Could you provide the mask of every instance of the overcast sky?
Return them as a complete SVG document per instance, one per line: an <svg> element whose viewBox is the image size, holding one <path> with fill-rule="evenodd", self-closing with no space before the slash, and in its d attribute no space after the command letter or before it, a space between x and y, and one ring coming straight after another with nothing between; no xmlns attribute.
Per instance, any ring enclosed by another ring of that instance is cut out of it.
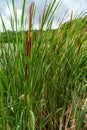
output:
<svg viewBox="0 0 87 130"><path fill-rule="evenodd" d="M86 12L87 10L87 0L63 0L63 2L60 8L57 9L55 18L53 24L53 28L56 28L58 19L63 17L66 11L68 10L68 12L65 18L65 20L69 20L70 14L73 9L74 16L75 15L77 15L81 13L81 11L82 11ZM11 2L12 0L8 0L8 4L9 2L11 12L10 12L6 3L6 0L0 0L0 13L2 16L7 29L11 29L9 19L12 12L12 4ZM37 0L33 0L34 1L35 1L36 9L36 14L34 23L34 27L37 28L38 28L39 19L39 15L42 14L43 9L45 2L45 0ZM15 5L17 9L17 14L20 22L21 15L21 12L22 8L23 0L14 0L15 1ZM25 16L26 17L28 16L28 12L30 3L32 2L32 0L26 0ZM2 30L1 19L0 20L0 30ZM52 0L48 0L48 4L50 1ZM58 1L60 0L56 0Z"/></svg>

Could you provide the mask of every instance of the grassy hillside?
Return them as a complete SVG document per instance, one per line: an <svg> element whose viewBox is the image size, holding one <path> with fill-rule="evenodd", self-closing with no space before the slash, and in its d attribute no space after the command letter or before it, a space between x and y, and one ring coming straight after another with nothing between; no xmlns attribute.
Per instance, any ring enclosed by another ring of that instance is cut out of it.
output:
<svg viewBox="0 0 87 130"><path fill-rule="evenodd" d="M86 17L82 18L78 18L69 21L62 25L62 23L59 28L55 30L51 30L53 18L58 5L56 5L56 0L53 0L49 5L47 9L44 10L41 21L39 31L32 31L32 22L34 7L34 3L30 4L29 23L29 28L27 32L23 29L24 22L24 7L23 5L21 20L21 27L22 29L19 33L16 27L16 32L8 32L3 24L4 31L1 35L2 43L0 43L0 103L0 129L5 130L59 130L86 130L87 126L87 92L87 45L86 47L87 42L86 38L87 34L86 26L87 22ZM16 13L13 7L15 19L15 23L17 24ZM43 31L44 25L45 25L47 30ZM6 36L6 42L3 37ZM4 22L2 18L2 23Z"/></svg>

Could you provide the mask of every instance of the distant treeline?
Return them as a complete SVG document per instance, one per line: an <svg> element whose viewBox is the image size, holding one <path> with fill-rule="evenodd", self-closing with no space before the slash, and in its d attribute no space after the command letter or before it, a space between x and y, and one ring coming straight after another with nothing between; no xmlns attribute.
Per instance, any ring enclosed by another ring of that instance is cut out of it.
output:
<svg viewBox="0 0 87 130"><path fill-rule="evenodd" d="M20 32L12 31L9 30L5 32L1 32L0 35L0 43L9 43L7 42L12 43L17 41L17 38L20 43L22 40L22 36L25 36L25 39L27 37L28 33L28 31L18 31ZM38 31L37 30L33 30L33 33L36 37L38 33ZM22 34L23 34L24 35L22 35Z"/></svg>
<svg viewBox="0 0 87 130"><path fill-rule="evenodd" d="M22 41L24 37L26 41L26 37L28 36L28 31L18 31L20 32L12 31L9 30L5 32L1 32L0 35L0 43L13 43L17 42L17 38L18 40L18 42L22 42ZM35 41L38 39L38 33L41 33L41 35L43 34L47 37L45 38L49 38L51 41L53 37L56 36L57 32L57 29L52 29L54 30L49 29L45 31L44 30L40 32L40 30L32 30L32 40Z"/></svg>
<svg viewBox="0 0 87 130"><path fill-rule="evenodd" d="M74 19L71 21L66 22L62 25L61 25L59 29L47 29L45 32L44 29L41 33L40 30L32 30L33 39L34 41L39 38L37 37L41 35L38 35L38 33L44 34L45 36L45 38L49 38L51 41L54 37L55 39L55 35L57 38L59 34L62 34L62 36L67 37L68 33L70 33L70 31L75 34L76 31L77 33L79 29L80 32L82 37L83 34L84 36L85 41L87 38L87 16L83 17L85 18L78 18ZM9 31L1 32L0 35L0 43L9 43L7 42L12 43L18 41L18 42L22 42L23 38L26 38L28 34L28 31L21 31L15 32L17 31L13 31L7 30ZM60 33L57 31L60 30Z"/></svg>

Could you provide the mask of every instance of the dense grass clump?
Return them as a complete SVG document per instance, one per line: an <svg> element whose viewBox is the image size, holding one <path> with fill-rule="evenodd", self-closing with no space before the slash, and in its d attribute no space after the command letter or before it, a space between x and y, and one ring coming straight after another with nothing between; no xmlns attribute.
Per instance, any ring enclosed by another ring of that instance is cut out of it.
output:
<svg viewBox="0 0 87 130"><path fill-rule="evenodd" d="M77 17L72 21L72 15L70 16L70 20L66 23L62 25L61 23L57 30L53 30L51 29L54 16L56 10L59 6L61 2L57 2L56 0L51 1L51 2L46 9L46 4L44 8L43 14L40 21L39 30L37 31L33 31L32 23L35 10L35 3L31 3L29 10L29 28L27 32L24 30L25 26L24 13L26 0L23 1L23 6L21 20L20 24L21 28L20 34L19 36L17 14L16 9L14 4L14 0L12 0L13 9L14 17L11 16L10 22L11 24L12 32L15 32L15 37L10 40L9 33L6 29L2 16L0 16L2 22L3 30L7 37L7 43L8 44L4 43L4 38L0 44L0 129L5 130L59 130L69 130L67 129L74 130L86 130L87 126L87 120L86 116L87 108L87 98L86 100L87 92L87 45L86 47L87 41L87 26L86 28L87 21L86 17ZM9 8L9 4L7 0L7 4ZM44 25L46 29L44 31Z"/></svg>

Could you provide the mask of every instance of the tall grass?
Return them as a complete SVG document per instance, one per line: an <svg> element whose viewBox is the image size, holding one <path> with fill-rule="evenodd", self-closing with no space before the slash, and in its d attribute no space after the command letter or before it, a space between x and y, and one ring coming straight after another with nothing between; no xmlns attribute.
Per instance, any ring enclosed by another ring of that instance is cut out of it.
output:
<svg viewBox="0 0 87 130"><path fill-rule="evenodd" d="M11 14L10 22L12 30L16 32L16 43L13 41L11 44L8 36L8 46L6 47L5 43L1 44L1 48L0 49L1 53L0 62L0 129L5 130L49 130L69 130L67 129L74 130L86 130L87 126L85 122L86 122L85 116L87 111L86 98L85 94L87 93L87 50L86 43L87 43L86 39L87 33L85 29L86 22L84 17L79 20L79 17L75 18L74 23L72 19L72 14L71 14L69 22L64 25L60 25L58 29L54 30L51 29L54 18L55 13L61 3L61 1L54 0L50 2L47 8L45 3L44 11L41 18L40 23L40 27L36 34L34 33L32 24L34 11L34 3L31 3L29 13L29 27L27 37L24 30L25 24L24 14L25 8L26 0L23 1L23 5L20 25L18 23L17 13L16 8L14 4L14 0L12 0L13 12L14 16ZM2 23L3 31L8 34L2 16L0 16ZM21 28L21 33L22 41L18 38L18 24ZM7 5L10 10L8 1L7 0ZM42 30L46 27L45 31Z"/></svg>

